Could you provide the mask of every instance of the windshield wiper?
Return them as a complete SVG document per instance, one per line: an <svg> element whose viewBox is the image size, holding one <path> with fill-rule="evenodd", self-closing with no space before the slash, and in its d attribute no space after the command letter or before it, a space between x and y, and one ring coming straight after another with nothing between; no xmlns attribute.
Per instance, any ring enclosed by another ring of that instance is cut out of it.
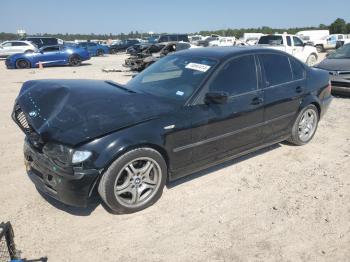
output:
<svg viewBox="0 0 350 262"><path fill-rule="evenodd" d="M107 83L113 86L118 87L118 88L128 92L131 93L138 93L133 90L129 89L124 86L119 85L111 81L104 81Z"/></svg>

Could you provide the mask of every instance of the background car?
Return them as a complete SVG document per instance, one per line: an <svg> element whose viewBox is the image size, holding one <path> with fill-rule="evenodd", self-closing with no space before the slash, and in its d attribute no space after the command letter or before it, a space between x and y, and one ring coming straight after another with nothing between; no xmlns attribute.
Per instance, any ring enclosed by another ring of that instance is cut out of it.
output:
<svg viewBox="0 0 350 262"><path fill-rule="evenodd" d="M156 45L152 45L149 50L146 50L147 52L139 54L138 56L134 57L127 58L124 65L125 67L129 67L131 71L141 71L148 67L157 61L161 58L175 52L187 49L192 48L192 47L197 48L197 46L194 46L189 43L185 42L172 42L168 43L160 43Z"/></svg>
<svg viewBox="0 0 350 262"><path fill-rule="evenodd" d="M64 44L64 41L61 39L60 39L53 37L34 36L29 36L22 39L21 40L29 41L33 43L39 48L46 46L60 45Z"/></svg>
<svg viewBox="0 0 350 262"><path fill-rule="evenodd" d="M135 39L127 39L129 40L125 40L118 43L110 46L110 52L111 54L115 54L119 52L125 52L127 48L128 48L136 44L140 44L140 41Z"/></svg>
<svg viewBox="0 0 350 262"><path fill-rule="evenodd" d="M6 57L13 54L20 53L29 53L37 51L37 47L32 43L28 41L6 41L0 44L0 57Z"/></svg>
<svg viewBox="0 0 350 262"><path fill-rule="evenodd" d="M158 40L158 43L169 42L189 42L189 39L187 34L164 34L166 35L161 35Z"/></svg>
<svg viewBox="0 0 350 262"><path fill-rule="evenodd" d="M64 65L79 66L82 62L90 59L90 56L87 50L81 48L77 48L60 45L56 45L52 46L47 46L42 48L37 51L32 53L22 54L16 54L9 56L6 60L6 65L8 69L18 69L33 68L38 67L40 63L44 66L57 66Z"/></svg>
<svg viewBox="0 0 350 262"><path fill-rule="evenodd" d="M110 50L108 46L99 44L92 42L80 42L82 43L78 43L77 46L85 49L89 52L90 56L102 56L105 54L109 54L110 52Z"/></svg>
<svg viewBox="0 0 350 262"><path fill-rule="evenodd" d="M335 51L329 54L322 62L315 66L315 67L326 70L329 72L332 84L332 92L346 95L350 95L350 44L346 44Z"/></svg>

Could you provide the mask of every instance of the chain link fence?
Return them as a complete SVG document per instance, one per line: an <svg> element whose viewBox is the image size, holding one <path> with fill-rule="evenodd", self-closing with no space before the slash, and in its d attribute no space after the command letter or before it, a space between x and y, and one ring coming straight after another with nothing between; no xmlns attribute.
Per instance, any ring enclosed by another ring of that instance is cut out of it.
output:
<svg viewBox="0 0 350 262"><path fill-rule="evenodd" d="M17 251L15 247L14 240L14 235L13 230L11 225L8 221L7 223L1 223L0 226L0 262L8 262L12 260L18 259L17 255Z"/></svg>

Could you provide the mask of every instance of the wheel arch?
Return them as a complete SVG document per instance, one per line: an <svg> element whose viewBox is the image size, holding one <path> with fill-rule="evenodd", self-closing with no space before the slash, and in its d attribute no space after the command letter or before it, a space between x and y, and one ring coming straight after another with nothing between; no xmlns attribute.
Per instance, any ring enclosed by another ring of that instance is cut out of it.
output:
<svg viewBox="0 0 350 262"><path fill-rule="evenodd" d="M317 61L318 59L318 54L313 52L308 56L314 55L316 58Z"/></svg>
<svg viewBox="0 0 350 262"><path fill-rule="evenodd" d="M154 143L134 143L136 144L131 144L128 146L123 147L119 147L119 150L116 150L112 158L108 161L104 168L100 170L100 174L98 175L93 183L90 188L89 193L89 197L97 187L99 184L102 177L105 172L112 164L115 161L121 156L130 151L139 148L150 148L156 151L161 154L161 155L164 159L166 163L167 173L167 181L169 178L169 171L168 173L170 161L169 163L169 156L166 150L161 146Z"/></svg>
<svg viewBox="0 0 350 262"><path fill-rule="evenodd" d="M299 113L304 108L309 105L313 104L315 107L316 105L316 107L318 111L319 117L321 116L321 105L319 99L313 96L310 95L308 96L307 97L303 99L302 104L301 102L299 109Z"/></svg>

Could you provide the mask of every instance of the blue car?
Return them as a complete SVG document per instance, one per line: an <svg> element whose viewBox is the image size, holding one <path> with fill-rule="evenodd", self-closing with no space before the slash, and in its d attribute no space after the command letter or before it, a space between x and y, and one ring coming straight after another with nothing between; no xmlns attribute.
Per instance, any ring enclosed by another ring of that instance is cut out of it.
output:
<svg viewBox="0 0 350 262"><path fill-rule="evenodd" d="M76 45L78 46L85 49L89 52L91 56L102 56L105 54L109 54L110 52L109 47L104 45L99 44L92 42L82 42Z"/></svg>
<svg viewBox="0 0 350 262"><path fill-rule="evenodd" d="M63 65L80 66L82 62L90 59L90 55L88 51L84 49L70 46L56 45L52 46L47 46L40 49L37 52L24 54L16 54L9 56L6 60L6 65L8 69L19 69L32 68L39 67L40 62L44 66L59 66Z"/></svg>

